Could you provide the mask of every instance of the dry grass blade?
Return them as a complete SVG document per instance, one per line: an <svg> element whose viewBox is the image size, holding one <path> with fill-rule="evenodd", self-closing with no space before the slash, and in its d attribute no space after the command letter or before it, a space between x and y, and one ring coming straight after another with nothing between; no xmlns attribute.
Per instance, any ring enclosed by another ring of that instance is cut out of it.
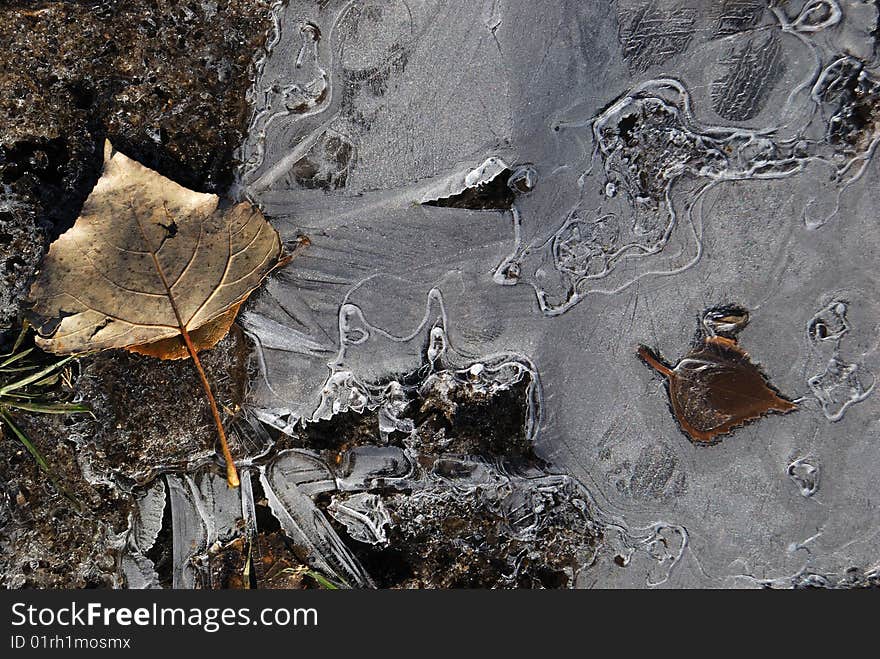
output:
<svg viewBox="0 0 880 659"><path fill-rule="evenodd" d="M72 356L61 360L30 375L0 387L0 397L5 396L10 393L24 388L32 384L39 386L46 384L47 376L53 374L73 358Z"/></svg>

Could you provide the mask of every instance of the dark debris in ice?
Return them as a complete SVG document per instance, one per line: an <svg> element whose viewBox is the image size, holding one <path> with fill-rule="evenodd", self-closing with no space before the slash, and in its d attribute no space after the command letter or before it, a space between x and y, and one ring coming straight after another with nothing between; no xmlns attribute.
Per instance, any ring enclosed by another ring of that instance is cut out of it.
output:
<svg viewBox="0 0 880 659"><path fill-rule="evenodd" d="M442 324L431 327L422 351L422 367L375 382L363 381L341 371L330 375L319 410L335 410L279 434L276 448L286 447L268 460L260 482L287 536L307 550L307 560L341 584L393 588L566 588L573 587L604 545L610 521L575 480L556 471L535 453L533 429L540 414L540 384L529 361L499 353L484 361L456 363ZM609 533L609 544L630 555L640 543L620 527Z"/></svg>
<svg viewBox="0 0 880 659"><path fill-rule="evenodd" d="M346 415L308 425L301 445L303 449L321 450L343 491L317 495L318 506L325 511L339 534L379 588L519 587L560 588L573 586L580 571L590 564L603 536L599 525L591 516L574 483L569 477L551 474L548 466L536 456L526 431L529 402L527 377L492 394L453 380L441 371L412 388L412 396L406 403L396 398L398 421L409 421L407 432L389 432L384 439L380 433L380 411ZM329 448L325 437L335 438Z"/></svg>
<svg viewBox="0 0 880 659"><path fill-rule="evenodd" d="M529 383L524 380L494 394L468 390L464 387L448 386L442 381L432 381L428 388L408 395L402 402L414 425L415 438L422 452L429 454L447 453L481 455L517 460L535 460L531 442L524 432L527 422L526 393ZM307 424L303 430L280 440L279 446L290 446L318 452L331 464L341 464L356 447L387 444L380 431L380 410L363 413L348 411L321 422ZM400 433L392 433L392 437L397 437L399 442Z"/></svg>

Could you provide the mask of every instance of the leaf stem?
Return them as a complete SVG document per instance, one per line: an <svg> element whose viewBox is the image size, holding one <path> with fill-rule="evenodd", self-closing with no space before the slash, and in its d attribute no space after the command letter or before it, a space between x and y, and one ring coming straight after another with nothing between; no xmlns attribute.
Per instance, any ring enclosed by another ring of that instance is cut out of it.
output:
<svg viewBox="0 0 880 659"><path fill-rule="evenodd" d="M153 249L150 241L140 219L134 209L133 204L128 202L146 244L150 249L150 254L157 272L165 288L168 300L179 326L181 335L198 373L210 405L221 443L222 452L226 463L227 481L231 488L239 487L240 481L227 441L218 407L209 382L202 366L195 347L188 332L185 322L178 308L170 285L157 255L159 248ZM165 205L165 212L170 221L175 221ZM109 142L106 142L105 148L109 148Z"/></svg>
<svg viewBox="0 0 880 659"><path fill-rule="evenodd" d="M644 363L665 377L670 378L675 374L673 372L649 347L642 345L638 349L638 355Z"/></svg>
<svg viewBox="0 0 880 659"><path fill-rule="evenodd" d="M181 334L201 380L205 392L209 402L220 439L222 452L226 465L227 482L231 488L239 487L240 481L227 441L218 406L194 345L185 327L181 323Z"/></svg>

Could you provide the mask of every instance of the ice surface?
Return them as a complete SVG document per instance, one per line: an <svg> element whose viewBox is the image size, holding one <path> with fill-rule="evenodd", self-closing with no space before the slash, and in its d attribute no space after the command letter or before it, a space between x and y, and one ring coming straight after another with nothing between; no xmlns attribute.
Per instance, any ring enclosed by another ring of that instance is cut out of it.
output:
<svg viewBox="0 0 880 659"><path fill-rule="evenodd" d="M130 526L126 535L126 546L121 559L121 568L126 587L130 589L152 589L161 587L155 565L146 555L154 546L162 529L167 496L164 480L158 478L149 487L135 494L135 510L130 519Z"/></svg>
<svg viewBox="0 0 880 659"><path fill-rule="evenodd" d="M312 482L316 474L314 461L301 453L293 451L281 455L267 468L261 472L261 481L271 509L279 521L284 532L298 545L305 549L312 564L339 583L353 587L364 587L372 585L371 579L332 528L326 518L317 508L311 499L299 485Z"/></svg>
<svg viewBox="0 0 880 659"><path fill-rule="evenodd" d="M241 490L229 488L223 476L207 471L201 471L191 475L166 475L172 524L172 545L173 561L172 584L174 588L210 587L210 580L208 551L222 541L230 539L245 526L244 513L248 508L242 502Z"/></svg>
<svg viewBox="0 0 880 659"><path fill-rule="evenodd" d="M158 479L148 488L136 497L137 513L132 525L133 529L133 541L138 551L145 553L152 548L162 528L163 517L166 501L166 490L162 480Z"/></svg>
<svg viewBox="0 0 880 659"><path fill-rule="evenodd" d="M415 373L462 379L478 363L480 386L494 387L492 373L529 373L531 437L541 456L572 480L606 537L605 556L578 578L581 586L665 586L845 585L848 573L868 579L878 560L880 486L873 472L880 456L880 426L872 373L878 372L876 253L876 148L880 135L874 5L854 0L696 2L684 0L584 2L549 0L290 2L277 7L277 29L253 90L254 117L241 154L240 191L260 205L288 242L305 233L313 244L258 294L243 318L258 347L261 371L252 395L259 418L290 434L304 422L333 418L346 411L382 410L379 436L408 431L390 383ZM712 447L694 447L681 433L667 409L663 386L635 359L635 346L645 342L665 354L683 354L704 309L729 302L745 307L752 319L742 336L754 361L800 406L793 414L763 419ZM340 579L366 585L370 579L314 517L313 500L302 490L298 468L284 473L275 465L261 475L284 529L304 541ZM336 478L340 491L366 490L375 478L409 479L412 457L378 444L350 450ZM436 206L428 202L492 182L505 169L515 172L512 205ZM492 478L481 466L469 478Z"/></svg>
<svg viewBox="0 0 880 659"><path fill-rule="evenodd" d="M123 554L121 561L122 572L125 579L125 584L128 589L157 589L161 588L158 575L155 570L155 566L149 558L135 552Z"/></svg>
<svg viewBox="0 0 880 659"><path fill-rule="evenodd" d="M380 495L362 492L348 496L342 497L334 496L328 509L330 514L347 528L349 534L353 539L369 544L389 544L385 528L393 523Z"/></svg>
<svg viewBox="0 0 880 659"><path fill-rule="evenodd" d="M198 567L194 564L197 556L207 550L207 532L204 523L185 477L168 475L166 479L171 509L173 534L173 564L172 585L174 589L194 588L197 582Z"/></svg>

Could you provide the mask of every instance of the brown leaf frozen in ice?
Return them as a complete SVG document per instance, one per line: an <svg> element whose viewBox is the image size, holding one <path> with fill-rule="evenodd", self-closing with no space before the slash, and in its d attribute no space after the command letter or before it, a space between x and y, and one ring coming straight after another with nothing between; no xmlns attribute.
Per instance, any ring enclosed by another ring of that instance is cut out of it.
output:
<svg viewBox="0 0 880 659"><path fill-rule="evenodd" d="M707 336L671 369L646 346L639 346L638 355L649 366L666 377L671 408L680 426L693 442L713 443L736 428L771 413L784 413L797 409L795 404L779 395L733 337L722 336Z"/></svg>

